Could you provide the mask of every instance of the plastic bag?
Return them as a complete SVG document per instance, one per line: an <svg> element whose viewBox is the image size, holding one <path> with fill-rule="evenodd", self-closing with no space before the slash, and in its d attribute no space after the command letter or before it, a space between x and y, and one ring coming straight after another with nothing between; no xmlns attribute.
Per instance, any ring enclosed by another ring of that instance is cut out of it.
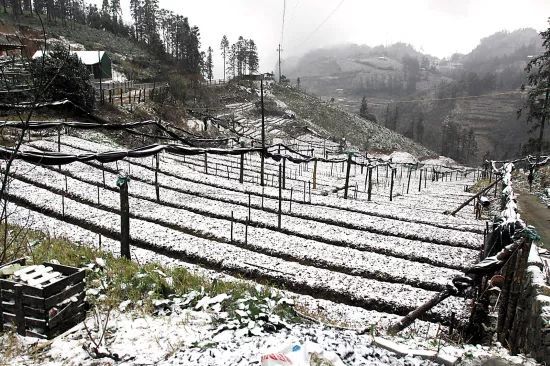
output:
<svg viewBox="0 0 550 366"><path fill-rule="evenodd" d="M275 351L264 354L261 358L261 366L286 366L290 365L297 366L313 366L317 365L328 366L344 366L344 364L338 356L333 352L328 352L322 349L320 345L310 342L306 342L305 344L295 343L290 343Z"/></svg>

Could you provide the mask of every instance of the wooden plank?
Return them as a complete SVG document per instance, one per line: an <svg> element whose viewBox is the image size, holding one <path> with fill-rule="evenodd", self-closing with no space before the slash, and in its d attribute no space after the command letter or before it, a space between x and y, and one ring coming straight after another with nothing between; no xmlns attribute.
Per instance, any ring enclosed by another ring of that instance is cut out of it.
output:
<svg viewBox="0 0 550 366"><path fill-rule="evenodd" d="M0 298L5 301L10 301L11 303L14 299L14 291L5 290L1 289L3 290L0 290Z"/></svg>
<svg viewBox="0 0 550 366"><path fill-rule="evenodd" d="M84 281L79 283L66 289L66 290L52 296L44 300L44 308L48 309L56 305L64 300L69 298L83 291L85 287Z"/></svg>
<svg viewBox="0 0 550 366"><path fill-rule="evenodd" d="M46 334L47 334L48 338L50 339L58 335L67 331L86 319L86 312L83 311L76 314L71 318L54 329L49 330Z"/></svg>
<svg viewBox="0 0 550 366"><path fill-rule="evenodd" d="M38 265L33 265L26 267L14 273L14 276L19 277L22 275L24 275L39 269L40 266ZM42 267L46 268L42 265L41 267Z"/></svg>
<svg viewBox="0 0 550 366"><path fill-rule="evenodd" d="M85 269L81 269L74 273L69 275L66 277L47 286L43 290L43 297L47 298L67 287L75 284L79 282L83 281L86 271ZM60 269L53 267L57 270Z"/></svg>
<svg viewBox="0 0 550 366"><path fill-rule="evenodd" d="M28 306L31 307L40 309L44 308L44 299L45 298L26 295L24 295L23 298L23 304Z"/></svg>
<svg viewBox="0 0 550 366"><path fill-rule="evenodd" d="M29 286L41 286L51 280L55 280L56 278L60 278L63 276L60 272L54 271L53 271L39 277L35 279L31 280L28 281Z"/></svg>
<svg viewBox="0 0 550 366"><path fill-rule="evenodd" d="M28 283L34 279L38 278L38 277L46 275L48 273L53 271L53 267L46 267L42 266L41 268L39 265L39 268L33 272L22 275L18 277L23 281Z"/></svg>
<svg viewBox="0 0 550 366"><path fill-rule="evenodd" d="M1 291L5 291L8 290L11 292L13 292L14 285L18 284L24 287L23 292L26 295L34 296L39 297L43 297L43 290L39 288L30 286L26 284L7 280L0 280L0 287ZM10 297L14 296L9 294L1 295L2 299L4 295ZM4 292L0 292L0 294L2 293Z"/></svg>
<svg viewBox="0 0 550 366"><path fill-rule="evenodd" d="M14 289L15 301L15 322L17 329L17 333L21 335L25 335L25 319L23 309L23 292L22 294L23 287L20 285L16 285ZM6 318L7 313L3 313L3 317Z"/></svg>
<svg viewBox="0 0 550 366"><path fill-rule="evenodd" d="M25 315L23 323L24 328L25 327L30 326L35 327L39 327L45 329L47 323L45 319L34 318L32 317L26 317ZM20 323L18 319L17 320L17 315L5 312L4 314L3 312L3 318L5 321L13 323L17 325L17 326L19 330L19 325Z"/></svg>
<svg viewBox="0 0 550 366"><path fill-rule="evenodd" d="M24 312L25 316L37 318L46 318L47 314L46 310L44 309L38 309L26 306L24 306ZM15 313L15 305L11 303L2 302L2 308L4 312Z"/></svg>
<svg viewBox="0 0 550 366"><path fill-rule="evenodd" d="M59 272L65 275L70 275L75 273L81 270L75 267L67 266L59 264L51 263L47 262L43 264L52 267L54 270Z"/></svg>
<svg viewBox="0 0 550 366"><path fill-rule="evenodd" d="M51 329L55 329L59 325L64 322L70 320L76 314L85 311L85 305L82 300L81 302L72 302L63 309L54 317L48 322L48 327Z"/></svg>
<svg viewBox="0 0 550 366"><path fill-rule="evenodd" d="M36 332L33 330L27 330L26 332L26 336L31 337L39 338L44 339L48 339L47 335L37 332Z"/></svg>

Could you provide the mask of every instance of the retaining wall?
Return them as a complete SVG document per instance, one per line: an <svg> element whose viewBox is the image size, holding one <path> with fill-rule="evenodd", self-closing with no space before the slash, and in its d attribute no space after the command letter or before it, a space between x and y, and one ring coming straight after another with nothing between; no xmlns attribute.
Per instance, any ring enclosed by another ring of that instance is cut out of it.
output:
<svg viewBox="0 0 550 366"><path fill-rule="evenodd" d="M538 247L532 244L528 260L526 271L522 279L521 290L518 304L516 308L512 330L508 338L509 346L513 352L529 354L540 362L544 362L550 366L550 287L546 282L545 270L543 262L538 253Z"/></svg>

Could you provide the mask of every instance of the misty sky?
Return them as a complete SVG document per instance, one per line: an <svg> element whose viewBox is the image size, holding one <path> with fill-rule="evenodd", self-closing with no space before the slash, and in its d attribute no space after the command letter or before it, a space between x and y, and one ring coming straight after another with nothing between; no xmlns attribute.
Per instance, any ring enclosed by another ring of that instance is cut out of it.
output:
<svg viewBox="0 0 550 366"><path fill-rule="evenodd" d="M232 43L241 35L246 38L253 38L258 45L261 71L273 71L277 58L276 48L282 38L283 57L302 54L309 49L341 43L353 43L370 45L389 44L400 41L412 44L417 49L441 58L456 52L467 53L477 45L480 39L498 31L530 27L540 30L547 28L550 14L550 0L380 0L376 1L362 0L286 0L286 10L284 34L282 30L284 0L203 0L195 1L159 0L160 6L172 10L189 18L191 24L198 25L201 31L202 49L211 46L214 50L215 70L216 78L222 75L222 60L218 49L222 34L226 34ZM128 0L122 0L124 16L129 16Z"/></svg>

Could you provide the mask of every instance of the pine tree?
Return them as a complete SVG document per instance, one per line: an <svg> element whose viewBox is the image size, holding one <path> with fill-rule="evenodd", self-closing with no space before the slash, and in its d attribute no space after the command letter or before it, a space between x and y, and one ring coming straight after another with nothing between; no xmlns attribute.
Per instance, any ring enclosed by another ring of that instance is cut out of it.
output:
<svg viewBox="0 0 550 366"><path fill-rule="evenodd" d="M248 58L248 62L249 72L252 73L257 71L259 67L259 61L256 44L255 43L251 38L248 42L248 52L247 56Z"/></svg>
<svg viewBox="0 0 550 366"><path fill-rule="evenodd" d="M228 39L226 35L223 35L220 45L220 48L222 52L223 60L224 79L224 83L226 80L226 60L227 52L229 47L229 43Z"/></svg>
<svg viewBox="0 0 550 366"><path fill-rule="evenodd" d="M206 58L205 66L206 70L206 76L211 83L213 76L213 66L212 53L213 51L211 47L208 47Z"/></svg>
<svg viewBox="0 0 550 366"><path fill-rule="evenodd" d="M369 113L368 109L367 100L365 96L363 96L360 107L359 114L362 117L366 119Z"/></svg>

